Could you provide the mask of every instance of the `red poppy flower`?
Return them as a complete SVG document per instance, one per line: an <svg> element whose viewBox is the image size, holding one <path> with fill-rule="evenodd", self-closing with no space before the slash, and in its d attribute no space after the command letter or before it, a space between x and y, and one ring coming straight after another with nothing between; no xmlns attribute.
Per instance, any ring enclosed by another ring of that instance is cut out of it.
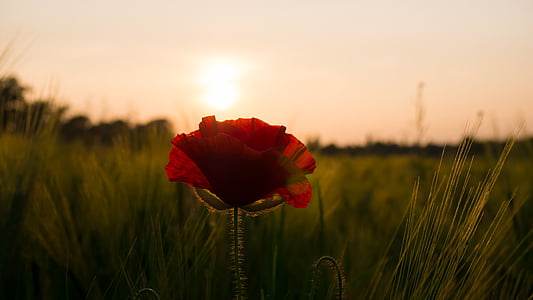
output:
<svg viewBox="0 0 533 300"><path fill-rule="evenodd" d="M282 126L274 126L255 118L231 120L220 122L215 120L214 116L204 117L199 126L199 130L186 134L178 134L173 140L166 171L170 181L183 182L195 188L197 195L210 207L217 210L239 207L252 214L263 212L284 203L300 208L306 208L311 198L311 185L304 175L312 173L316 166L315 161L304 144L292 135L285 133L286 128Z"/></svg>

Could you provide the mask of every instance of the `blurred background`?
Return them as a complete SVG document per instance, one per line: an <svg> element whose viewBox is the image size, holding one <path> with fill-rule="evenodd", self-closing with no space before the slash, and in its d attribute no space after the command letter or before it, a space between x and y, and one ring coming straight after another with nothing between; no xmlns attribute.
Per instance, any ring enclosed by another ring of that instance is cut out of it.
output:
<svg viewBox="0 0 533 300"><path fill-rule="evenodd" d="M93 1L85 3L66 1L7 0L0 4L0 48L10 47L11 59L3 62L3 72L13 74L31 88L31 97L54 96L55 101L68 106L67 116L85 115L95 122L122 119L140 123L162 118L170 120L177 132L194 130L202 116L216 114L219 120L255 116L271 123L289 125L289 131L308 139L319 137L324 143L357 144L378 140L400 143L430 142L445 143L457 142L468 127L483 119L478 134L479 138L502 139L521 129L522 134L532 134L533 111L530 107L533 101L533 3L527 0L419 1L276 1L260 2L238 1Z"/></svg>

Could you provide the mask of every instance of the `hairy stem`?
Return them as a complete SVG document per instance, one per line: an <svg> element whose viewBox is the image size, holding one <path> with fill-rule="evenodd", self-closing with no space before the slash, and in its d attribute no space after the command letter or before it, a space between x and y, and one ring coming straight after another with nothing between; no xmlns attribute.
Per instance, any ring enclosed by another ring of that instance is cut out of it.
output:
<svg viewBox="0 0 533 300"><path fill-rule="evenodd" d="M333 257L329 256L321 256L317 261L315 265L315 269L312 278L311 286L312 288L310 295L310 299L314 299L315 280L320 266L322 262L328 262L333 269L335 270L337 277L338 290L338 294L337 295L338 299L343 299L343 275L338 263Z"/></svg>
<svg viewBox="0 0 533 300"><path fill-rule="evenodd" d="M243 247L242 231L243 233L242 224L242 217L241 212L238 207L233 207L233 218L232 223L231 238L233 239L232 252L233 265L234 275L235 280L234 281L235 287L236 299L240 300L245 298L244 293L244 272L242 266L242 260L243 255L241 251Z"/></svg>

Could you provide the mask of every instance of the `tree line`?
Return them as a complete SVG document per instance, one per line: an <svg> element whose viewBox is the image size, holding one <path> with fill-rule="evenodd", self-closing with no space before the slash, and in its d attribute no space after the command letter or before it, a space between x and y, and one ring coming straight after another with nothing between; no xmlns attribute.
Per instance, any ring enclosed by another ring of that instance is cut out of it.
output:
<svg viewBox="0 0 533 300"><path fill-rule="evenodd" d="M89 146L96 145L112 145L118 138L126 136L140 138L155 134L163 136L171 136L171 123L165 119L156 119L143 124L131 124L127 121L118 119L106 122L101 122L94 124L86 115L78 115L66 118L67 107L54 105L50 99L39 99L31 102L26 96L30 88L24 85L14 76L0 77L0 134L4 133L34 135L44 131L51 131L58 135L60 139L68 142L73 141L80 141Z"/></svg>
<svg viewBox="0 0 533 300"><path fill-rule="evenodd" d="M57 134L61 140L69 142L78 140L88 146L99 145L111 146L119 138L128 137L134 146L141 147L148 137L153 136L169 137L173 135L171 123L165 119L156 119L143 124L133 124L121 119L93 124L87 116L79 115L65 118L67 107L56 106L48 99L29 101L26 95L30 89L23 85L15 76L0 77L0 133L16 133L28 135L33 135L46 130L50 130ZM372 142L362 145L339 146L334 144L322 145L318 138L307 142L308 147L311 151L325 155L347 155L351 156L372 155L410 155L441 156L445 147L447 153L455 153L458 145L445 145L432 144L422 145L418 143L413 145L405 145L389 142ZM477 141L470 137L464 137L464 139L473 139L471 153L475 154L486 153L499 153L505 145L505 141ZM533 136L516 141L515 151L533 156Z"/></svg>
<svg viewBox="0 0 533 300"><path fill-rule="evenodd" d="M473 137L469 136L465 136L459 143L442 145L431 143L424 145L416 144L412 145L389 142L371 142L364 145L357 145L339 146L335 144L321 145L319 140L314 140L308 143L308 148L312 151L328 156L344 155L349 156L358 156L375 155L379 156L398 155L415 155L431 157L440 157L444 155L454 155L460 146L464 142L468 141L470 145L469 153L475 155L487 155L496 157L501 153L508 141L506 140L499 141L493 140L477 140ZM513 153L526 157L533 157L533 137L526 137L514 141Z"/></svg>

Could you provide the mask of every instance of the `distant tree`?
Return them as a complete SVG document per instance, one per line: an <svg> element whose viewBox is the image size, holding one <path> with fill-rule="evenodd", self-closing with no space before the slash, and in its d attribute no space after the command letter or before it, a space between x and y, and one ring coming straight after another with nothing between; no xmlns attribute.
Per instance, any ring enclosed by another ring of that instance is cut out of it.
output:
<svg viewBox="0 0 533 300"><path fill-rule="evenodd" d="M24 132L28 134L34 134L38 132L47 128L55 131L60 124L61 119L67 108L65 107L58 107L54 106L52 102L44 100L39 100L28 104L25 113L26 118L26 122L24 126Z"/></svg>
<svg viewBox="0 0 533 300"><path fill-rule="evenodd" d="M170 121L164 119L158 119L150 121L145 124L140 124L132 128L128 122L121 120L117 120L110 122L102 122L96 125L92 126L88 117L82 115L78 115L69 119L61 125L59 132L62 139L66 141L82 140L88 145L100 145L109 146L114 144L118 138L125 138L123 141L128 143L136 149L142 149L146 144L151 142L152 137L168 139L172 134Z"/></svg>
<svg viewBox="0 0 533 300"><path fill-rule="evenodd" d="M147 134L155 134L159 136L164 136L171 135L171 131L172 127L169 121L165 119L158 119L150 121L144 125L141 126L143 131Z"/></svg>
<svg viewBox="0 0 533 300"><path fill-rule="evenodd" d="M34 134L46 128L54 129L54 126L60 121L61 117L66 110L66 107L55 107L51 101L43 100L29 102L24 94L29 90L26 86L21 85L17 78L13 77L0 78L0 132L20 133L29 134Z"/></svg>
<svg viewBox="0 0 533 300"><path fill-rule="evenodd" d="M131 138L131 146L137 150L141 150L145 148L149 144L153 143L154 139L162 139L166 140L172 137L172 128L171 124L168 120L164 119L157 119L148 122L144 124L140 124L135 127L132 131Z"/></svg>
<svg viewBox="0 0 533 300"><path fill-rule="evenodd" d="M63 139L67 141L71 141L76 139L80 139L86 141L87 141L88 137L88 133L91 126L91 123L88 117L82 115L78 115L71 118L65 122L60 126L60 135Z"/></svg>
<svg viewBox="0 0 533 300"><path fill-rule="evenodd" d="M10 104L14 106L18 103L24 103L25 99L24 94L27 88L21 85L18 80L14 77L9 76L5 78L0 78L0 103ZM15 107L10 107L13 108Z"/></svg>
<svg viewBox="0 0 533 300"><path fill-rule="evenodd" d="M14 132L21 129L25 125L27 105L25 97L26 87L22 86L16 78L11 76L4 78L0 78L0 131Z"/></svg>
<svg viewBox="0 0 533 300"><path fill-rule="evenodd" d="M309 151L313 152L318 151L321 149L321 144L320 139L319 137L316 137L309 139L306 144Z"/></svg>
<svg viewBox="0 0 533 300"><path fill-rule="evenodd" d="M91 144L95 144L112 145L116 139L121 136L125 136L130 133L130 129L129 124L122 120L116 120L109 123L102 122L97 125L90 128L88 132L88 137Z"/></svg>
<svg viewBox="0 0 533 300"><path fill-rule="evenodd" d="M342 149L338 147L334 144L329 144L321 149L321 153L325 154L326 155L335 155L340 154L340 153Z"/></svg>

